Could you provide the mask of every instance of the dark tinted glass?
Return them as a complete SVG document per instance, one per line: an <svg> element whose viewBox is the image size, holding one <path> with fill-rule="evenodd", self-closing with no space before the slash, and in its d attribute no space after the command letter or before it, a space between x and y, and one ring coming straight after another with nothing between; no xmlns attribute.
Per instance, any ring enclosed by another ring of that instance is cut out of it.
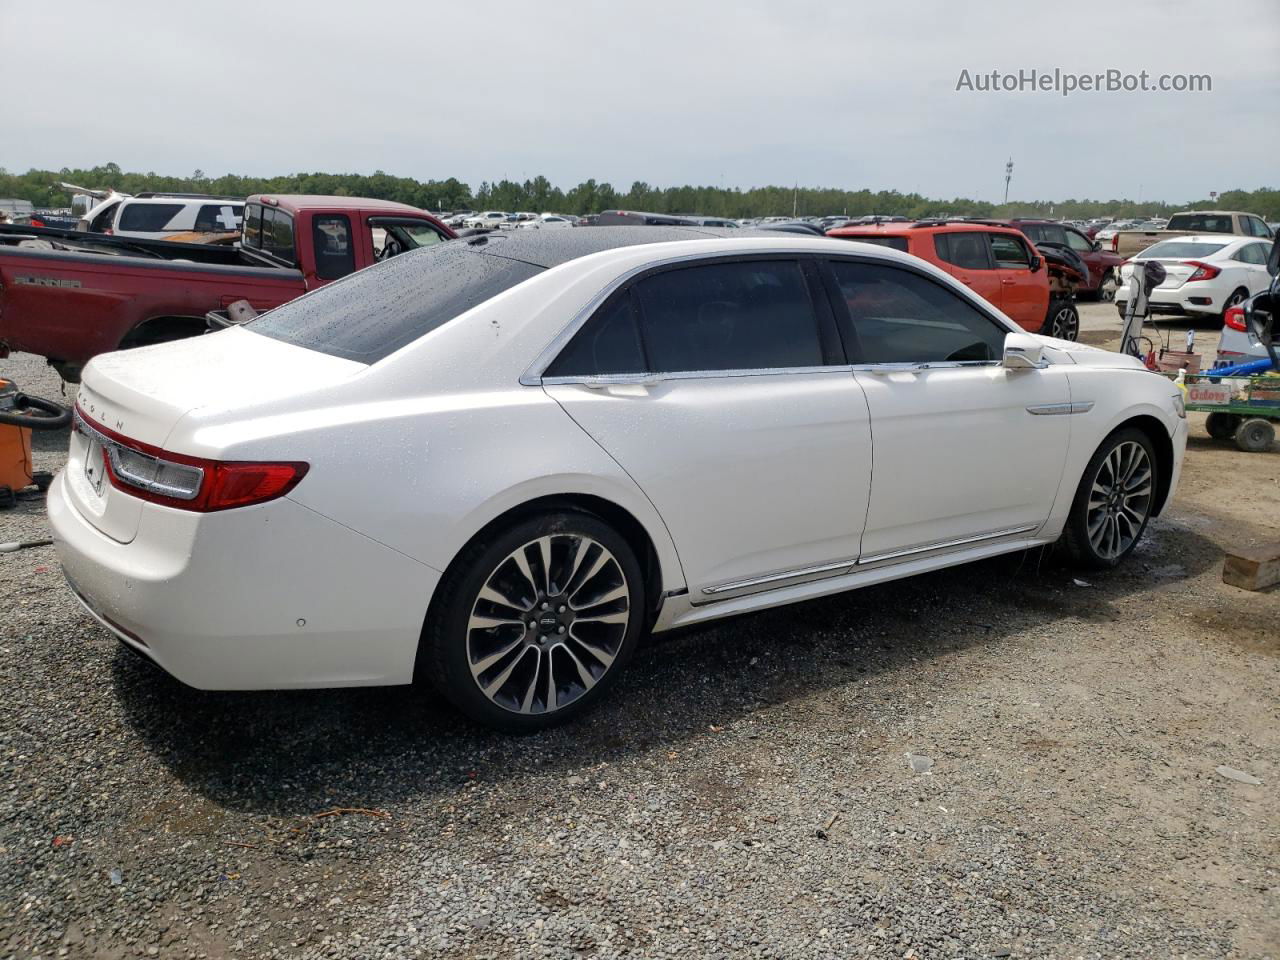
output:
<svg viewBox="0 0 1280 960"><path fill-rule="evenodd" d="M163 231L171 219L183 209L183 204L163 204L133 203L126 204L120 214L117 230L122 230L146 232Z"/></svg>
<svg viewBox="0 0 1280 960"><path fill-rule="evenodd" d="M313 240L317 277L328 280L338 279L350 273L355 269L353 248L349 218L345 215L316 215L313 220Z"/></svg>
<svg viewBox="0 0 1280 960"><path fill-rule="evenodd" d="M956 294L935 282L907 270L888 266L835 261L832 266L861 347L860 363L907 363L999 360L1002 355L1006 331Z"/></svg>
<svg viewBox="0 0 1280 960"><path fill-rule="evenodd" d="M628 291L610 302L594 314L547 369L546 376L585 376L640 373L646 370L638 334L632 293Z"/></svg>
<svg viewBox="0 0 1280 960"><path fill-rule="evenodd" d="M1066 230L1065 233L1068 246L1075 251L1082 253L1093 252L1093 243L1083 234L1073 230Z"/></svg>
<svg viewBox="0 0 1280 960"><path fill-rule="evenodd" d="M236 230L239 226L241 218L240 212L234 207L228 204L204 204L198 211L194 226L194 230L202 232L227 232Z"/></svg>
<svg viewBox="0 0 1280 960"><path fill-rule="evenodd" d="M635 286L642 310L642 335L653 372L680 372L820 366L824 363L815 313L802 272L796 262L753 261L702 265L663 272L640 281Z"/></svg>
<svg viewBox="0 0 1280 960"><path fill-rule="evenodd" d="M262 207L258 204L248 204L245 210L245 218L243 224L243 236L242 243L246 246L260 249L262 242Z"/></svg>
<svg viewBox="0 0 1280 960"><path fill-rule="evenodd" d="M279 259L292 264L295 260L293 229L293 219L291 215L281 210L273 208L263 208L263 225L262 248Z"/></svg>
<svg viewBox="0 0 1280 960"><path fill-rule="evenodd" d="M908 243L907 238L903 237L881 236L858 236L847 238L858 242L878 245L904 252L908 252Z"/></svg>
<svg viewBox="0 0 1280 960"><path fill-rule="evenodd" d="M1196 232L1219 233L1234 233L1234 227L1230 214L1174 214L1169 220L1166 229Z"/></svg>
<svg viewBox="0 0 1280 960"><path fill-rule="evenodd" d="M449 242L405 254L351 275L274 309L246 325L247 329L288 343L365 363L374 363L475 306L541 272L541 268L517 261L479 253L464 243Z"/></svg>
<svg viewBox="0 0 1280 960"><path fill-rule="evenodd" d="M990 234L991 247L997 268L1006 269L1030 268L1029 254L1026 246L1015 237L1005 234Z"/></svg>
<svg viewBox="0 0 1280 960"><path fill-rule="evenodd" d="M991 269L988 255L987 242L984 234L977 232L956 232L949 234L938 234L934 236L935 247L938 257L945 262L968 269Z"/></svg>

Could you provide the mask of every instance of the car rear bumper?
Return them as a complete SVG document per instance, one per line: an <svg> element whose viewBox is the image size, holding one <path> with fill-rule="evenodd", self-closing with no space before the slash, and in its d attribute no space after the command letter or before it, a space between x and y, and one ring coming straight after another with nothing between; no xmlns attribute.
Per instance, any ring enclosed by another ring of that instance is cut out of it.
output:
<svg viewBox="0 0 1280 960"><path fill-rule="evenodd" d="M436 571L285 498L260 506L200 515L147 503L132 543L115 542L92 526L71 502L61 473L48 492L48 512L56 548L69 584L86 609L125 644L186 684L203 689L241 690L410 683L425 611L439 576Z"/></svg>

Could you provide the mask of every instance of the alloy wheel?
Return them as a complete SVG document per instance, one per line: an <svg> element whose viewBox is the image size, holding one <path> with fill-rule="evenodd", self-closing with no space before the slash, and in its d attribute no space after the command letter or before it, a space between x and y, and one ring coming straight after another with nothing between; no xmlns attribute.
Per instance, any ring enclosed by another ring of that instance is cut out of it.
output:
<svg viewBox="0 0 1280 960"><path fill-rule="evenodd" d="M1074 341L1078 335L1078 327L1079 321L1078 314L1070 304L1059 307L1054 314L1051 327L1051 336L1055 338Z"/></svg>
<svg viewBox="0 0 1280 960"><path fill-rule="evenodd" d="M631 615L630 591L621 565L609 550L591 537L574 534L549 534L523 544L501 561L489 576L474 601L467 626L466 655L471 674L483 695L500 708L518 714L547 714L569 706L597 684L613 665L626 636Z"/></svg>
<svg viewBox="0 0 1280 960"><path fill-rule="evenodd" d="M1148 452L1136 441L1126 441L1116 445L1100 464L1091 486L1087 508L1087 532L1091 545L1098 556L1106 560L1114 560L1129 550L1143 530L1152 504L1154 474Z"/></svg>

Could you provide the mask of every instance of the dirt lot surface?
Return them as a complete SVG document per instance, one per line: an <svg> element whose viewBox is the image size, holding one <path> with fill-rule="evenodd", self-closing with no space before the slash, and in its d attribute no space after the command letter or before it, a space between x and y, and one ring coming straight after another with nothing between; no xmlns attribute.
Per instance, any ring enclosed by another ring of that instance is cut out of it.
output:
<svg viewBox="0 0 1280 960"><path fill-rule="evenodd" d="M137 661L76 607L48 547L0 556L4 711L0 732L0 957L894 957L1280 957L1280 592L1245 593L1220 582L1223 547L1280 539L1280 450L1250 455L1208 440L1197 415L1177 501L1121 571L1082 578L1051 555L1014 556L663 637L643 649L610 703L567 729L517 740L475 729L422 692L407 689L245 694L196 693ZM44 533L42 503L0 514L0 542ZM55 383L33 358L13 357L0 368L36 393L57 394ZM1117 324L1110 306L1086 306L1084 339L1113 346ZM67 438L40 437L40 466L58 467ZM1220 766L1247 774L1250 784L1216 772Z"/></svg>

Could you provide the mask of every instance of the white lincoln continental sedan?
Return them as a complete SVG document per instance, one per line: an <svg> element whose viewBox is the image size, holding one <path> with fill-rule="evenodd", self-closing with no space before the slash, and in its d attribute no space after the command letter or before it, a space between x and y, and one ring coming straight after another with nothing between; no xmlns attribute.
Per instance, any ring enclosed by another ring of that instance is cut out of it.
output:
<svg viewBox="0 0 1280 960"><path fill-rule="evenodd" d="M616 680L643 634L802 600L1057 541L1081 564L1108 568L1123 560L1174 493L1187 426L1178 389L1125 356L1028 334L937 268L888 248L824 239L663 227L602 227L475 236L404 255L313 292L244 325L207 336L96 357L84 371L69 459L49 494L50 519L68 582L90 613L124 643L185 683L204 689L252 689L431 682L474 719L511 731L537 729L583 711Z"/></svg>

